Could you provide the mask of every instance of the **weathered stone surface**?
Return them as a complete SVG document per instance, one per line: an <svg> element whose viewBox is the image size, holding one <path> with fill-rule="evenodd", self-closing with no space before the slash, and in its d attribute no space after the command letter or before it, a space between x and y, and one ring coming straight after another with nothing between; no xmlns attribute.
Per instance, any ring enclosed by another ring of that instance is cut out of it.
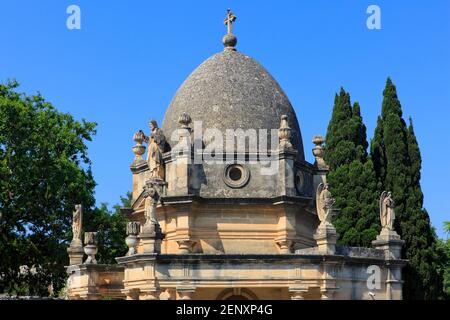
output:
<svg viewBox="0 0 450 320"><path fill-rule="evenodd" d="M304 160L304 153L301 134L296 115L287 97L277 82L260 64L253 59L241 53L229 49L212 56L198 67L185 81L178 90L165 115L162 128L169 140L171 135L178 127L178 116L184 112L188 112L193 121L202 121L203 131L207 128L217 128L225 134L225 129L268 129L269 136L267 141L270 142L270 130L279 128L281 115L287 115L292 137L291 143L298 152L298 159Z"/></svg>

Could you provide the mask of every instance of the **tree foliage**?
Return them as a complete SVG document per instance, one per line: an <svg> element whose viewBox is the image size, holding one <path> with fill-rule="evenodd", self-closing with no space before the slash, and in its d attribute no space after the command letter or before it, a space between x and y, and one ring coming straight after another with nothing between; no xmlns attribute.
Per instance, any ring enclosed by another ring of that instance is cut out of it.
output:
<svg viewBox="0 0 450 320"><path fill-rule="evenodd" d="M91 140L95 132L95 123L74 120L71 115L59 112L39 94L28 96L15 91L18 86L17 82L10 82L5 85L0 84L0 290L11 294L48 296L48 287L52 284L54 292L59 292L64 285L67 277L64 266L68 265L67 247L72 237L71 230L72 212L76 203L84 206L84 231L99 231L100 240L98 259L99 263L114 263L114 257L122 255L126 252L125 237L125 218L121 216L119 206L114 206L114 212L110 212L105 204L95 209L94 190L95 184L91 170L91 162L88 156L86 142ZM129 195L121 200L124 206L129 206Z"/></svg>
<svg viewBox="0 0 450 320"><path fill-rule="evenodd" d="M367 156L368 145L365 126L361 115L360 106L357 102L352 107L349 93L342 88L335 98L332 117L329 123L326 137L325 160L330 167L330 171L327 178L336 201L336 208L341 210L334 220L334 224L340 236L339 243L348 245L369 246L371 242L379 231L379 223L377 223L377 183L372 162Z"/></svg>
<svg viewBox="0 0 450 320"><path fill-rule="evenodd" d="M75 121L71 115L57 112L54 107L40 95L27 96L16 92L17 82L10 82L5 85L0 84L0 207L1 214L0 229L0 291L45 295L50 284L57 288L62 287L65 274L64 265L67 265L66 245L68 240L72 213L75 204L82 203L87 209L94 205L93 191L95 184L93 179L85 142L90 141L95 132L96 124L85 121Z"/></svg>
<svg viewBox="0 0 450 320"><path fill-rule="evenodd" d="M393 196L396 203L396 215L395 228L405 242L403 258L409 259L409 263L404 270L404 297L410 299L435 299L442 296L442 276L439 272L440 260L443 254L437 246L437 238L432 228L428 214L423 207L423 195L420 184L421 157L419 148L412 124L408 128L404 120L400 102L397 95L397 89L388 77L383 94L382 112L378 120L371 146L371 154L378 180L383 189L392 191Z"/></svg>

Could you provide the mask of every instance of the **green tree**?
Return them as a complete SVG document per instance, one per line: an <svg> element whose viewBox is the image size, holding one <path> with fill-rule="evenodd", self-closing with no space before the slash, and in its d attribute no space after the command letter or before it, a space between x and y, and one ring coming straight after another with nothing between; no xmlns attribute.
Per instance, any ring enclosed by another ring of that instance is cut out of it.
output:
<svg viewBox="0 0 450 320"><path fill-rule="evenodd" d="M5 292L21 294L48 295L47 288L52 283L56 292L62 287L66 276L64 267L68 262L66 248L70 233L71 216L75 204L82 204L86 208L91 208L94 204L93 192L95 184L90 167L91 163L87 153L86 141L90 141L95 132L95 123L74 120L71 115L59 112L39 94L30 96L16 92L17 82L10 82L5 85L0 84L0 210L1 214L0 227L0 292ZM33 272L18 272L26 266Z"/></svg>
<svg viewBox="0 0 450 320"><path fill-rule="evenodd" d="M445 223L444 221L444 231L447 235L447 237L449 236L450 232L450 221L446 221Z"/></svg>
<svg viewBox="0 0 450 320"><path fill-rule="evenodd" d="M443 256L441 260L441 264L440 271L443 275L443 288L445 296L445 299L450 299L450 240L448 236L450 235L450 221L446 221L444 224L444 231L447 235L447 240L439 239L438 244L443 253Z"/></svg>
<svg viewBox="0 0 450 320"><path fill-rule="evenodd" d="M338 96L336 93L332 116L329 123L326 137L325 160L330 169L327 179L331 187L333 194L336 199L336 208L341 210L334 220L334 224L340 236L339 243L348 245L369 246L372 240L374 240L380 228L377 222L377 182L372 161L366 157L368 145L365 126L362 120L359 103L351 104L350 96L342 87Z"/></svg>
<svg viewBox="0 0 450 320"><path fill-rule="evenodd" d="M421 156L412 124L408 128L403 118L401 105L397 95L397 89L388 77L383 95L382 111L377 123L377 127L371 145L371 154L378 180L383 189L392 191L396 206L396 215L395 228L405 241L404 256L410 262L404 270L404 297L410 299L436 299L442 295L442 275L438 273L440 252L437 247L437 238L432 228L428 214L423 207L423 196L420 185Z"/></svg>

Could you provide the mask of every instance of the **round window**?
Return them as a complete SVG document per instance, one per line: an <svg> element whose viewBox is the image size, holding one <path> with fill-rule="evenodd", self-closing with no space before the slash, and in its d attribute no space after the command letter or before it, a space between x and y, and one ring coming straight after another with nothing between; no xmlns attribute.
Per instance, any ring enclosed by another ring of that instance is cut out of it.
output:
<svg viewBox="0 0 450 320"><path fill-rule="evenodd" d="M229 178L234 181L239 181L242 177L242 172L240 168L234 167L229 170Z"/></svg>
<svg viewBox="0 0 450 320"><path fill-rule="evenodd" d="M250 177L250 175L249 170L245 167L239 164L233 164L226 167L225 168L223 178L224 182L230 187L235 188L240 188L246 185Z"/></svg>
<svg viewBox="0 0 450 320"><path fill-rule="evenodd" d="M298 170L295 176L295 187L297 191L297 192L300 196L303 192L304 188L304 176L302 172Z"/></svg>

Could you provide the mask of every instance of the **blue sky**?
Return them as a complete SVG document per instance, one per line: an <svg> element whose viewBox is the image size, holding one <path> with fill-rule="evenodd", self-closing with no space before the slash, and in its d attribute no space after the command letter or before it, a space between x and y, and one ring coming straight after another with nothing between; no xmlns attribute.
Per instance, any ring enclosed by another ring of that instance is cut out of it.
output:
<svg viewBox="0 0 450 320"><path fill-rule="evenodd" d="M132 134L140 128L147 130L148 119L154 118L161 122L165 111L180 84L203 60L222 49L221 39L226 31L223 20L227 7L231 7L238 18L233 29L239 40L238 50L260 61L278 81L290 99L297 113L302 131L307 159L313 161L311 137L315 134L325 134L333 103L334 94L342 86L351 93L352 101L360 101L364 119L371 138L381 108L382 92L387 76L391 76L397 87L405 117L412 116L423 157L422 185L425 196L425 205L438 232L443 237L442 222L450 219L449 183L450 179L450 2L446 0L422 1L337 0L293 1L223 1L219 0L185 1L106 1L72 0L10 1L0 0L0 81L15 77L21 84L20 90L29 94L39 91L60 110L71 113L75 118L98 122L98 134L88 146L97 185L96 201L114 204L131 188ZM381 30L369 30L366 26L367 8L371 3L381 7ZM81 30L70 30L66 28L67 6L75 4L81 8Z"/></svg>

